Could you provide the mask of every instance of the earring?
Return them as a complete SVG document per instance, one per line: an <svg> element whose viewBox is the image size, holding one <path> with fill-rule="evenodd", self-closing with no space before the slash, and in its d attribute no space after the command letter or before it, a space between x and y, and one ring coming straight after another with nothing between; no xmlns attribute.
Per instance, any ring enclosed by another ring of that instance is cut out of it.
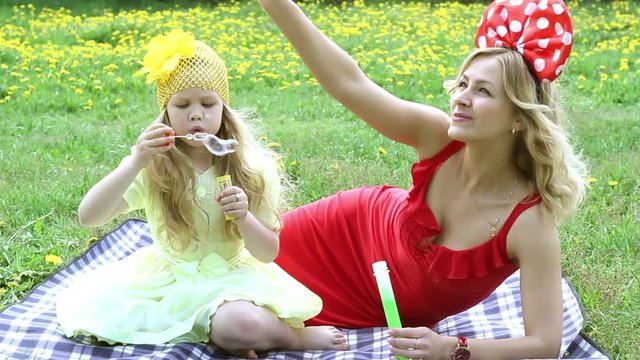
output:
<svg viewBox="0 0 640 360"><path fill-rule="evenodd" d="M512 129L512 135L515 135L516 131L515 129Z"/></svg>

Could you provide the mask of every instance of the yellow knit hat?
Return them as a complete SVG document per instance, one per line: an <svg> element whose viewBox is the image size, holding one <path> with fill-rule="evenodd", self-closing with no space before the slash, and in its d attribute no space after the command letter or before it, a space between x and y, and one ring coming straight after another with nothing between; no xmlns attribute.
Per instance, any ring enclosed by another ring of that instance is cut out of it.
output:
<svg viewBox="0 0 640 360"><path fill-rule="evenodd" d="M229 89L226 66L220 57L208 46L200 41L195 40L194 36L181 30L173 30L166 35L158 35L150 40L147 53L143 59L141 73L147 73L147 84L156 80L156 87L158 105L162 110L165 106L172 94L187 88L198 87L215 91L221 97L225 104L230 104Z"/></svg>

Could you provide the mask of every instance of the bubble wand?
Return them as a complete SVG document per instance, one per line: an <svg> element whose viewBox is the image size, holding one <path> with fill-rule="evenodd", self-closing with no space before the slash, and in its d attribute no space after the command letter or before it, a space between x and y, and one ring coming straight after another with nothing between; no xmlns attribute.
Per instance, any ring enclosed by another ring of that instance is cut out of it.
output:
<svg viewBox="0 0 640 360"><path fill-rule="evenodd" d="M388 328L402 328L402 326L397 307L397 305L389 276L389 270L386 261L379 261L372 264L376 281L382 302ZM396 359L401 360L406 360L406 358L402 356L396 356Z"/></svg>

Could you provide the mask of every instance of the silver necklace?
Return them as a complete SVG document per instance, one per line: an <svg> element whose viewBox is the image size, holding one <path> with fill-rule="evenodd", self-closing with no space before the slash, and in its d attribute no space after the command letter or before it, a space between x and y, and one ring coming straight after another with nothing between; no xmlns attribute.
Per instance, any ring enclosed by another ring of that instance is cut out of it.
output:
<svg viewBox="0 0 640 360"><path fill-rule="evenodd" d="M497 234L498 229L498 225L501 219L502 215L503 214L499 214L496 219L492 221L485 217L486 222L487 221L492 238ZM518 177L516 177L513 185L505 200L505 206L509 206L511 198L516 186L518 181ZM482 210L481 210L476 198L473 194L470 194L479 213L483 214Z"/></svg>

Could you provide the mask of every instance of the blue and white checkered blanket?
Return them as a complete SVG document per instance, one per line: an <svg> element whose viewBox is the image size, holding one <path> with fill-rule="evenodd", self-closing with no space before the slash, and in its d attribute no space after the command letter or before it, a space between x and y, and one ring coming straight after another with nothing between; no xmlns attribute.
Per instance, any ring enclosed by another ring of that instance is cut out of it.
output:
<svg viewBox="0 0 640 360"><path fill-rule="evenodd" d="M55 299L59 291L67 286L77 275L106 263L121 259L141 247L149 245L151 241L147 224L139 220L129 220L95 244L82 256L48 278L34 289L21 303L5 307L0 313L0 360L45 359L78 360L117 359L228 359L232 358L211 345L189 343L153 345L101 346L91 343L90 338L67 339L58 327L55 314ZM519 273L515 273L480 304L462 313L450 317L438 323L434 330L442 334L466 336L472 338L506 338L524 335L519 288ZM258 355L263 359L352 359L357 360L388 359L390 354L386 340L388 336L384 327L344 330L352 349L346 352L326 351L274 351ZM609 359L610 357L581 332L583 321L582 307L572 288L567 281L563 281L564 310L563 359Z"/></svg>

